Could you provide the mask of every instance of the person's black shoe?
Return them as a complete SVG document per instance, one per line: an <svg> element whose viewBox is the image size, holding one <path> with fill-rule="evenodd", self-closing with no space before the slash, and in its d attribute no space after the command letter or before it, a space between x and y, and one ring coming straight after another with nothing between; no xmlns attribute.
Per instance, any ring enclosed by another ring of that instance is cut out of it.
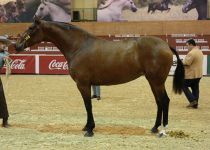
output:
<svg viewBox="0 0 210 150"><path fill-rule="evenodd" d="M101 100L101 97L99 96L97 96L97 100Z"/></svg>
<svg viewBox="0 0 210 150"><path fill-rule="evenodd" d="M3 118L2 127L7 128L11 125L8 124L8 118Z"/></svg>
<svg viewBox="0 0 210 150"><path fill-rule="evenodd" d="M196 104L192 107L196 109L198 108L198 104Z"/></svg>
<svg viewBox="0 0 210 150"><path fill-rule="evenodd" d="M92 95L91 99L97 98L97 96L96 95Z"/></svg>
<svg viewBox="0 0 210 150"><path fill-rule="evenodd" d="M193 108L197 109L198 107L198 102L196 101L191 102L189 105L185 106L188 108Z"/></svg>

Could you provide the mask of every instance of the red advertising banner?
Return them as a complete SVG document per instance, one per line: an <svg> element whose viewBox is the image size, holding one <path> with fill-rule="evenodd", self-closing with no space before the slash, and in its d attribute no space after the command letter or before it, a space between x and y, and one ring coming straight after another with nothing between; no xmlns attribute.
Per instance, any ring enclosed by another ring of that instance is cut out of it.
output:
<svg viewBox="0 0 210 150"><path fill-rule="evenodd" d="M50 56L39 56L39 74L69 74L68 70L68 66L67 62L64 57L65 56L52 55Z"/></svg>
<svg viewBox="0 0 210 150"><path fill-rule="evenodd" d="M11 67L11 73L18 74L35 74L35 56L22 56L16 55L14 56L10 56L11 60L12 58ZM4 66L1 71L1 73L5 73L6 66L4 64Z"/></svg>
<svg viewBox="0 0 210 150"><path fill-rule="evenodd" d="M173 35L168 35L166 38L167 42L172 46L176 48L179 52L187 52L187 50L186 41L190 39L194 39L196 43L200 48L203 52L207 52L209 55L210 49L210 35L205 35L189 34L171 34Z"/></svg>

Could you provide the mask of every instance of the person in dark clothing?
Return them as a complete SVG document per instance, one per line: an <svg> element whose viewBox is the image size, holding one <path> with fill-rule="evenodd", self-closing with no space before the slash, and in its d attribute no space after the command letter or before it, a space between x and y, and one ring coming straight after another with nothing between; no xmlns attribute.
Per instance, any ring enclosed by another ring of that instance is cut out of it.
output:
<svg viewBox="0 0 210 150"><path fill-rule="evenodd" d="M97 98L97 100L100 100L101 99L100 94L100 86L96 85L98 86L95 85L92 85L93 94L91 98L92 99Z"/></svg>
<svg viewBox="0 0 210 150"><path fill-rule="evenodd" d="M9 127L8 120L9 114L8 110L5 96L3 86L1 79L0 77L0 118L4 119L3 120L2 125L2 127L8 128L6 127ZM9 53L6 51L7 47L10 43L10 41L6 38L8 37L0 36L0 70L3 67L4 63L4 59L8 57Z"/></svg>

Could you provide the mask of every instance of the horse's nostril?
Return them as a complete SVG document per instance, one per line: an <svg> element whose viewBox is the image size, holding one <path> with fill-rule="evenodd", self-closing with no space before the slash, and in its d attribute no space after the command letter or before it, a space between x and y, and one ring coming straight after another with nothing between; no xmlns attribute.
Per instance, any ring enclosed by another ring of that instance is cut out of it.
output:
<svg viewBox="0 0 210 150"><path fill-rule="evenodd" d="M132 11L135 12L137 11L137 8L136 7L132 7Z"/></svg>

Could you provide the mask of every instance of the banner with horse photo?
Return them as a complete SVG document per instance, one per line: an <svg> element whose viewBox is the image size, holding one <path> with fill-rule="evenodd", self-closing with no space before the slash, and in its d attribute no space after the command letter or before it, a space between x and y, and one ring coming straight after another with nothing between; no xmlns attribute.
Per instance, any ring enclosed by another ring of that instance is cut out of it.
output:
<svg viewBox="0 0 210 150"><path fill-rule="evenodd" d="M97 21L100 22L105 22L126 21L153 21L160 20L158 21L171 20L206 20L207 18L207 10L208 4L207 0L100 0L100 3L98 7L97 14Z"/></svg>
<svg viewBox="0 0 210 150"><path fill-rule="evenodd" d="M35 15L41 19L52 21L67 22L71 22L71 0L1 0L0 3L0 23L13 23L28 22L32 22Z"/></svg>

